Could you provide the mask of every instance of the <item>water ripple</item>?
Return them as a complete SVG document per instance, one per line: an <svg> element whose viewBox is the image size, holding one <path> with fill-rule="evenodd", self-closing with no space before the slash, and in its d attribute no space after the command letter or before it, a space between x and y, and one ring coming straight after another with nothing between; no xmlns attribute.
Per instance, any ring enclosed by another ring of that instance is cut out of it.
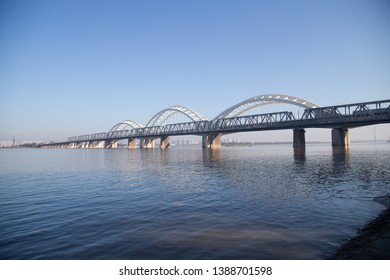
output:
<svg viewBox="0 0 390 280"><path fill-rule="evenodd" d="M316 259L325 257L383 209L373 198L390 192L390 147L385 145L374 148L367 146L357 147L347 154L333 154L327 146L310 146L305 156L294 156L289 146L270 146L246 148L225 148L221 151L175 148L166 151L154 150L45 150L41 149L23 150L0 150L0 255L2 259Z"/></svg>

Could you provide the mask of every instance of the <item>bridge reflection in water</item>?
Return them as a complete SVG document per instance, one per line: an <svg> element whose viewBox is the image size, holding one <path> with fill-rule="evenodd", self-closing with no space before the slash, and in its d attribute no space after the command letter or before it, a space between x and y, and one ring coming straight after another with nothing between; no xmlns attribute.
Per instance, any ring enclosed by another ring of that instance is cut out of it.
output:
<svg viewBox="0 0 390 280"><path fill-rule="evenodd" d="M305 150L305 128L325 128L332 129L332 147L348 147L350 144L349 129L364 126L386 123L390 123L390 100L383 100L332 106L322 107L303 99L291 96L280 95L262 95L247 99L230 107L219 114L213 120L207 120L204 116L185 106L177 105L162 110L153 116L145 126L133 120L128 120L117 123L107 132L70 137L66 141L39 144L39 147L50 148L117 148L118 141L128 140L127 148L137 148L137 139L141 148L155 148L155 140L160 138L160 149L169 148L169 136L197 135L202 137L202 147L206 148L217 149L221 148L221 136L232 133L256 131L281 130L293 130L293 145L295 154L302 154ZM287 111L250 115L242 115L257 107L272 104L280 104L282 103L291 104L305 109L301 117ZM181 114L189 118L190 122L167 124L167 120L177 114Z"/></svg>

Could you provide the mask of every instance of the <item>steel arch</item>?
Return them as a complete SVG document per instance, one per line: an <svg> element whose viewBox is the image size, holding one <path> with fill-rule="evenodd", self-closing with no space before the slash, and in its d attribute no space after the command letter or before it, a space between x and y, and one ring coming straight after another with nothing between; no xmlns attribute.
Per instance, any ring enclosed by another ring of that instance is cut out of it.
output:
<svg viewBox="0 0 390 280"><path fill-rule="evenodd" d="M198 121L203 121L207 120L204 116L187 107L180 105L174 105L159 112L153 116L147 124L146 127L149 127L163 124L165 121L174 115L178 113L184 114L185 115L195 122Z"/></svg>
<svg viewBox="0 0 390 280"><path fill-rule="evenodd" d="M214 121L218 119L224 118L237 117L245 112L257 107L270 104L276 104L285 103L294 105L308 109L309 108L315 108L320 106L313 103L303 99L296 97L287 95L277 94L269 94L265 95L261 95L250 98L245 100L230 107L216 116L213 120Z"/></svg>
<svg viewBox="0 0 390 280"><path fill-rule="evenodd" d="M129 120L125 120L125 121L118 123L111 128L109 132L124 130L126 128L130 126L131 128L135 129L139 128L143 128L144 126L141 124L135 121Z"/></svg>

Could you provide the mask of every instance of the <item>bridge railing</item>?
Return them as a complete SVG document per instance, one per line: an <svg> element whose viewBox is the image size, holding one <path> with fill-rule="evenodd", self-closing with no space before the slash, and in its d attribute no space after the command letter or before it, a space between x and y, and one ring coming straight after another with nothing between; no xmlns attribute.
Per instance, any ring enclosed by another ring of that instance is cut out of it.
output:
<svg viewBox="0 0 390 280"><path fill-rule="evenodd" d="M113 131L106 133L106 134L105 138L112 139L119 139L129 137L131 133L130 132L129 130L115 130L117 131Z"/></svg>
<svg viewBox="0 0 390 280"><path fill-rule="evenodd" d="M89 135L82 135L77 137L77 141L81 142L90 140L91 139L91 135L87 134Z"/></svg>
<svg viewBox="0 0 390 280"><path fill-rule="evenodd" d="M78 137L79 136L71 136L73 137L68 137L67 141L70 142L72 142L77 141Z"/></svg>
<svg viewBox="0 0 390 280"><path fill-rule="evenodd" d="M106 132L103 132L99 133L91 134L90 139L91 140L102 140L106 138L107 134Z"/></svg>
<svg viewBox="0 0 390 280"><path fill-rule="evenodd" d="M153 126L149 127L146 127L139 129L139 132L142 132L142 135L147 136L152 136L158 134L160 134L163 128L163 126Z"/></svg>

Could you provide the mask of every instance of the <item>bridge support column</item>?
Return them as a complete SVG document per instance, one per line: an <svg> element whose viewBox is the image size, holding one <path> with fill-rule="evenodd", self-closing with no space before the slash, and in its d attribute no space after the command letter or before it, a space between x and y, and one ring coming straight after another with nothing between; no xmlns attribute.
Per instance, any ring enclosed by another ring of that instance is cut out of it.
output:
<svg viewBox="0 0 390 280"><path fill-rule="evenodd" d="M104 148L105 144L105 141L101 141L97 144L96 148Z"/></svg>
<svg viewBox="0 0 390 280"><path fill-rule="evenodd" d="M141 139L140 142L140 148L146 149L150 148L154 148L155 144L155 143L154 139Z"/></svg>
<svg viewBox="0 0 390 280"><path fill-rule="evenodd" d="M89 143L89 148L104 148L105 144L105 142L103 141L93 141Z"/></svg>
<svg viewBox="0 0 390 280"><path fill-rule="evenodd" d="M305 147L305 130L303 129L294 129L293 132L293 147L296 148L300 148Z"/></svg>
<svg viewBox="0 0 390 280"><path fill-rule="evenodd" d="M76 148L76 143L72 143L74 142L70 143L67 145L67 148Z"/></svg>
<svg viewBox="0 0 390 280"><path fill-rule="evenodd" d="M170 136L163 136L162 138L161 136L160 149L165 149L169 147L170 146L169 137Z"/></svg>
<svg viewBox="0 0 390 280"><path fill-rule="evenodd" d="M76 148L88 148L89 144L90 143L83 141L85 142L78 142Z"/></svg>
<svg viewBox="0 0 390 280"><path fill-rule="evenodd" d="M332 129L332 146L344 147L348 147L350 144L349 130L345 128L336 128Z"/></svg>
<svg viewBox="0 0 390 280"><path fill-rule="evenodd" d="M114 149L118 147L117 142L118 141L115 140L111 141L105 141L105 148L114 148Z"/></svg>
<svg viewBox="0 0 390 280"><path fill-rule="evenodd" d="M136 139L134 138L130 138L129 140L128 138L128 143L127 148L130 149L135 149L136 147Z"/></svg>
<svg viewBox="0 0 390 280"><path fill-rule="evenodd" d="M221 148L221 140L222 134L220 133L218 134L214 134L206 135L202 136L202 148L206 148L217 149Z"/></svg>

